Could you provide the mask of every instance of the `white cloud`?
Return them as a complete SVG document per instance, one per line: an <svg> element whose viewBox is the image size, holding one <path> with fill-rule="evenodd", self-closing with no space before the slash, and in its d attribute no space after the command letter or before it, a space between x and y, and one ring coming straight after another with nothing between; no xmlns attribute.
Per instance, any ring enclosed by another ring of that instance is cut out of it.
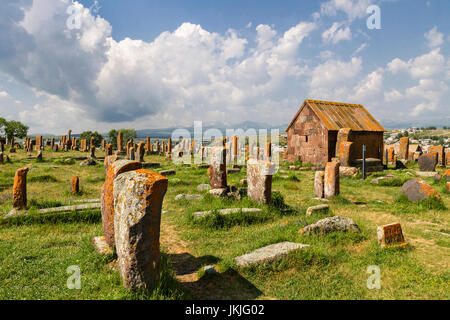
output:
<svg viewBox="0 0 450 320"><path fill-rule="evenodd" d="M11 96L5 91L0 91L0 98L7 98Z"/></svg>
<svg viewBox="0 0 450 320"><path fill-rule="evenodd" d="M379 69L371 73L357 85L354 89L354 93L351 97L351 100L356 101L360 101L365 99L381 91L383 80L383 69Z"/></svg>
<svg viewBox="0 0 450 320"><path fill-rule="evenodd" d="M321 4L321 14L331 16L337 16L338 12L342 12L346 14L349 21L351 21L365 17L367 8L372 4L373 4L373 0L330 0L326 2Z"/></svg>
<svg viewBox="0 0 450 320"><path fill-rule="evenodd" d="M384 95L384 100L387 102L393 102L401 100L403 97L403 95L397 90L394 89L389 92L385 92Z"/></svg>
<svg viewBox="0 0 450 320"><path fill-rule="evenodd" d="M444 35L441 33L437 31L437 26L436 26L426 33L425 34L425 38L427 39L429 48L433 48L438 47L442 45L444 41Z"/></svg>
<svg viewBox="0 0 450 320"><path fill-rule="evenodd" d="M322 39L327 42L331 42L335 44L343 40L351 40L352 36L351 30L350 30L349 26L346 26L342 23L335 22L329 29L325 30L322 34Z"/></svg>
<svg viewBox="0 0 450 320"><path fill-rule="evenodd" d="M406 61L396 58L388 64L388 70L394 74L396 74L401 71L405 71L409 73L413 78L417 78L432 77L445 70L445 59L440 52L440 48L438 48L433 50L428 53L410 60Z"/></svg>

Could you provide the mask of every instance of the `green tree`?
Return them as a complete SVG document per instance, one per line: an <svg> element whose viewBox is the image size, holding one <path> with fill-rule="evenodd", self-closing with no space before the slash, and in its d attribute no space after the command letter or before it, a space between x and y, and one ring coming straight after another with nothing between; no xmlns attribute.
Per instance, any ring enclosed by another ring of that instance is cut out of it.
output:
<svg viewBox="0 0 450 320"><path fill-rule="evenodd" d="M25 125L18 121L8 121L3 118L0 118L0 133L6 136L8 140L11 140L13 136L14 137L21 139L26 137L28 132L29 127Z"/></svg>
<svg viewBox="0 0 450 320"><path fill-rule="evenodd" d="M100 147L103 139L103 136L96 131L96 132L89 131L85 131L80 134L80 140L85 139L87 140L87 144L90 145L90 140L93 135L94 137L94 144L96 148Z"/></svg>
<svg viewBox="0 0 450 320"><path fill-rule="evenodd" d="M118 147L117 146L117 137L119 132L122 132L124 144L132 138L135 139L137 138L137 133L135 129L121 129L117 131L116 129L113 129L109 131L108 136L108 142L113 145L114 148Z"/></svg>

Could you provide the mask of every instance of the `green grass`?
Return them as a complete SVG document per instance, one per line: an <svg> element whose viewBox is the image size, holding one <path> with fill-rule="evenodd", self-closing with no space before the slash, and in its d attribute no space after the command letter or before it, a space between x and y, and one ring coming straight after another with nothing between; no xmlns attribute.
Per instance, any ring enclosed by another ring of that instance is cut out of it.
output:
<svg viewBox="0 0 450 320"><path fill-rule="evenodd" d="M36 169L28 173L28 195L29 215L0 222L0 299L161 299L216 298L253 299L269 297L279 299L450 299L450 282L448 253L449 241L446 236L424 230L450 232L449 217L450 196L445 193L445 181L434 182L432 178L425 178L441 195L441 201L431 200L415 204L400 196L401 183L416 176L406 173L418 169L414 164L403 170L391 170L370 175L365 182L358 177L341 179L341 194L329 200L330 212L305 217L306 208L324 203L315 199L313 189L314 171L293 172L288 170L290 164L282 162L279 173L273 178L273 200L271 205L262 205L244 197L239 201L215 198L202 191L204 199L173 201L177 194L197 194L197 185L209 182L206 170L195 166L175 165L160 156L146 156L146 162L161 162L161 170L176 169L177 175L169 177L169 186L163 205L162 232L168 232L167 226L172 226L180 240L187 243L189 254L199 263L194 271L202 278L198 280L199 291L188 293L176 279L172 270L173 254L168 253L167 243L162 243L161 280L155 291L131 293L123 288L119 273L108 268L115 256L102 257L96 253L91 242L92 238L102 234L100 210L38 215L37 209L67 205L77 200L98 198L105 175L103 166L81 167L78 160L67 163L66 159L83 155L79 152L44 153L45 163L25 159L25 153L19 152L11 156L12 162L0 165L0 212L9 212L12 206L11 196L14 173L19 168L29 164ZM233 258L251 251L280 241L289 241L311 245L273 263L244 268L237 267ZM305 236L298 232L301 227L332 215L351 217L361 229L361 234L345 233ZM380 249L376 240L376 226L400 221L409 247ZM225 208L262 208L262 214L232 214L225 216L215 214L195 221L191 213ZM66 285L68 276L66 268L76 264L81 268L82 290L69 290ZM366 286L367 266L378 265L381 271L381 290L369 290ZM68 191L71 176L80 176L81 195L73 195ZM246 169L242 168L241 172L228 176L228 184L238 187L240 180L246 178ZM394 181L376 185L369 183L372 179L389 173L395 176ZM215 276L205 275L201 267L212 263L220 273ZM297 166L310 166L298 162Z"/></svg>

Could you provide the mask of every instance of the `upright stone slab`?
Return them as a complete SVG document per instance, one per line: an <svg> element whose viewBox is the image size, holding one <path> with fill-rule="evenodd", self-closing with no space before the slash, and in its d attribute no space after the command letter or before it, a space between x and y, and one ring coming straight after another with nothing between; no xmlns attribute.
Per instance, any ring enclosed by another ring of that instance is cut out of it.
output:
<svg viewBox="0 0 450 320"><path fill-rule="evenodd" d="M325 169L324 180L324 192L325 198L330 198L340 193L340 179L339 172L340 164L337 162L328 162Z"/></svg>
<svg viewBox="0 0 450 320"><path fill-rule="evenodd" d="M399 151L398 158L402 160L408 160L409 144L409 138L407 137L402 137L401 139L400 137Z"/></svg>
<svg viewBox="0 0 450 320"><path fill-rule="evenodd" d="M340 149L342 142L346 142L347 141L351 142L352 140L352 129L350 128L341 128L338 132L336 144L336 147L335 154L338 155L340 154Z"/></svg>
<svg viewBox="0 0 450 320"><path fill-rule="evenodd" d="M113 148L112 144L107 144L106 147L105 152L106 150L106 156L112 156L113 154Z"/></svg>
<svg viewBox="0 0 450 320"><path fill-rule="evenodd" d="M119 131L117 138L117 150L118 154L122 155L123 153L124 155L123 144L123 133Z"/></svg>
<svg viewBox="0 0 450 320"><path fill-rule="evenodd" d="M377 227L377 234L378 242L381 247L392 246L401 245L399 246L404 246L407 244L405 241L400 223L395 223L387 225Z"/></svg>
<svg viewBox="0 0 450 320"><path fill-rule="evenodd" d="M112 158L108 157L108 162L105 158L105 165L109 165L106 169L106 179L101 191L101 202L102 224L105 240L109 246L114 247L114 180L119 174L131 171L140 169L142 168L142 164L138 162L126 160L120 160L112 162Z"/></svg>
<svg viewBox="0 0 450 320"><path fill-rule="evenodd" d="M255 201L261 202L267 204L271 202L272 186L273 163L266 161L250 159L247 164L247 182L248 186L247 193L250 198Z"/></svg>
<svg viewBox="0 0 450 320"><path fill-rule="evenodd" d="M339 150L340 151L338 155L339 156L339 160L342 166L346 167L350 167L351 165L351 156L353 149L353 142L346 141L342 141Z"/></svg>
<svg viewBox="0 0 450 320"><path fill-rule="evenodd" d="M14 179L13 190L13 209L18 210L27 210L27 174L30 168L21 168L16 171Z"/></svg>
<svg viewBox="0 0 450 320"><path fill-rule="evenodd" d="M91 145L90 148L90 158L95 159L96 159L95 153L96 149L94 145Z"/></svg>
<svg viewBox="0 0 450 320"><path fill-rule="evenodd" d="M79 177L77 176L75 176L71 178L71 193L74 194L74 195L79 193L80 192L79 181Z"/></svg>
<svg viewBox="0 0 450 320"><path fill-rule="evenodd" d="M210 180L210 184L212 189L227 188L227 181L226 158L226 148L218 146L220 147L215 147L211 148L211 159L209 171Z"/></svg>
<svg viewBox="0 0 450 320"><path fill-rule="evenodd" d="M436 166L438 163L438 154L436 153L428 153L419 157L418 163L420 172L421 171L435 171Z"/></svg>
<svg viewBox="0 0 450 320"><path fill-rule="evenodd" d="M168 179L149 170L142 169L121 174L114 180L114 205L116 212L114 218L114 228L116 248L118 259L119 271L123 280L124 287L131 290L145 289L150 290L155 286L159 278L160 246L160 233L161 211L164 196L167 190Z"/></svg>
<svg viewBox="0 0 450 320"><path fill-rule="evenodd" d="M444 157L444 153L445 147L443 146L433 146L429 148L429 152L432 153L437 153L437 157L438 161L437 165L441 166L445 166Z"/></svg>
<svg viewBox="0 0 450 320"><path fill-rule="evenodd" d="M324 192L324 181L325 171L316 171L315 175L314 186L315 195L319 198L321 199L325 197Z"/></svg>
<svg viewBox="0 0 450 320"><path fill-rule="evenodd" d="M145 151L145 146L144 142L140 142L137 149L137 161L141 162L142 163L146 161L144 161Z"/></svg>
<svg viewBox="0 0 450 320"><path fill-rule="evenodd" d="M390 164L395 163L394 156L395 155L394 151L394 147L391 146L388 150L388 164Z"/></svg>

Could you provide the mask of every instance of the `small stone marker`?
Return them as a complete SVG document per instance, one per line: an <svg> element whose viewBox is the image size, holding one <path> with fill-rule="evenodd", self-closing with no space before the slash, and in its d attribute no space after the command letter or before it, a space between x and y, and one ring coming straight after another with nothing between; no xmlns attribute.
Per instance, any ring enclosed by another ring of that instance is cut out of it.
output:
<svg viewBox="0 0 450 320"><path fill-rule="evenodd" d="M270 262L281 258L285 256L289 253L297 250L309 247L309 245L302 244L289 242L280 242L282 243L273 244L256 250L244 255L234 258L235 261L238 266L244 266Z"/></svg>
<svg viewBox="0 0 450 320"><path fill-rule="evenodd" d="M249 159L247 163L247 180L248 188L247 193L250 199L267 204L271 202L272 190L272 182L273 166L271 162L253 159Z"/></svg>
<svg viewBox="0 0 450 320"><path fill-rule="evenodd" d="M79 193L80 192L79 183L79 177L77 176L75 176L71 178L71 193L74 194L74 195Z"/></svg>
<svg viewBox="0 0 450 320"><path fill-rule="evenodd" d="M113 154L113 148L112 144L107 144L105 149L106 153L106 156L112 156Z"/></svg>
<svg viewBox="0 0 450 320"><path fill-rule="evenodd" d="M114 218L115 239L119 270L123 280L124 287L132 290L145 289L150 290L154 288L159 278L160 246L160 227L162 203L167 190L168 184L167 178L149 170L142 169L123 173L114 180L114 207L116 212Z"/></svg>
<svg viewBox="0 0 450 320"><path fill-rule="evenodd" d="M440 196L434 188L428 184L421 178L418 178L407 181L402 187L401 192L407 196L410 201L415 202L419 202L430 197L434 197L439 200Z"/></svg>
<svg viewBox="0 0 450 320"><path fill-rule="evenodd" d="M387 225L377 227L377 236L379 245L382 247L399 245L400 246L406 246L407 244L405 241L400 223L395 223Z"/></svg>
<svg viewBox="0 0 450 320"><path fill-rule="evenodd" d="M325 172L323 171L316 171L315 175L314 186L315 195L319 198L324 198L324 180Z"/></svg>
<svg viewBox="0 0 450 320"><path fill-rule="evenodd" d="M336 162L328 162L325 169L324 178L324 195L327 199L339 194L340 192L340 179L339 170L340 164Z"/></svg>
<svg viewBox="0 0 450 320"><path fill-rule="evenodd" d="M320 220L314 224L309 225L299 230L299 233L307 235L316 233L317 234L325 235L332 232L349 232L360 233L360 230L358 226L352 219L344 217L338 216L331 217Z"/></svg>
<svg viewBox="0 0 450 320"><path fill-rule="evenodd" d="M319 205L311 207L308 208L306 212L306 216L310 216L314 213L320 212L321 213L328 213L329 209L329 205L325 204L321 205Z"/></svg>

